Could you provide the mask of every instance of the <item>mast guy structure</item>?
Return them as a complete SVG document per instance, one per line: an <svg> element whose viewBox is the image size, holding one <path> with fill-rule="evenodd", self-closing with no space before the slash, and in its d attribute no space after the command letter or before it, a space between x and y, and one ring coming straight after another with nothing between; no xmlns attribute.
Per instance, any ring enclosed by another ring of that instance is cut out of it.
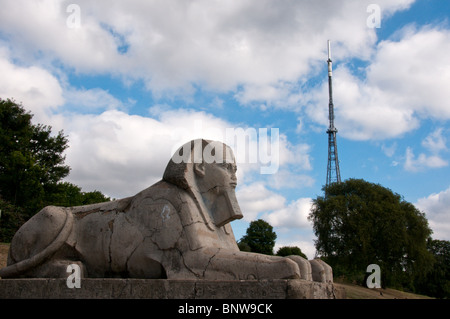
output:
<svg viewBox="0 0 450 319"><path fill-rule="evenodd" d="M329 128L327 129L328 139L328 160L327 171L326 186L328 186L335 182L340 183L341 181L339 164L337 146L336 136L337 130L334 126L334 108L332 94L332 70L331 49L330 40L328 40L328 74L329 96Z"/></svg>

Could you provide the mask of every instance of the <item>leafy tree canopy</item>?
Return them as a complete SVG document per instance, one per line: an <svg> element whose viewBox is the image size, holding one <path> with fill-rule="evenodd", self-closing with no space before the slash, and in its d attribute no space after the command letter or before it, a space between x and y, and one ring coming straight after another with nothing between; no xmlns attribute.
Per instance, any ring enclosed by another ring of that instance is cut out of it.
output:
<svg viewBox="0 0 450 319"><path fill-rule="evenodd" d="M257 221L252 221L247 229L246 233L240 241L240 245L246 244L250 248L251 252L260 253L269 255L273 255L273 250L277 236L273 229L272 225L261 219L255 220Z"/></svg>
<svg viewBox="0 0 450 319"><path fill-rule="evenodd" d="M55 184L68 175L70 170L69 166L64 165L65 157L63 153L68 146L68 141L62 130L53 136L50 126L39 124L31 124L32 115L21 106L12 100L0 100L0 196L11 204L31 210L36 209L43 205L45 191L48 186Z"/></svg>
<svg viewBox="0 0 450 319"><path fill-rule="evenodd" d="M293 255L297 255L307 259L307 256L303 253L299 247L295 246L285 246L279 248L276 254L278 256L284 256L282 257Z"/></svg>
<svg viewBox="0 0 450 319"><path fill-rule="evenodd" d="M417 283L417 291L420 293L439 298L450 298L450 241L442 240L435 240L429 239L427 243L428 250L433 254L435 261L433 268L424 278Z"/></svg>
<svg viewBox="0 0 450 319"><path fill-rule="evenodd" d="M80 187L61 180L69 174L70 168L64 164L65 158L63 154L68 146L68 140L63 131L53 134L50 126L32 123L32 114L26 111L21 105L10 99L4 100L0 99L0 241L9 242L19 227L34 214L47 205L68 206L86 205L111 200L98 191L88 192L82 192Z"/></svg>
<svg viewBox="0 0 450 319"><path fill-rule="evenodd" d="M326 196L319 196L313 202L313 206L309 218L313 223L313 228L317 238L315 243L317 251L332 267L335 275L360 276L361 281L369 264L377 264L381 267L382 285L410 287L415 279L425 274L432 267L433 257L427 249L426 244L431 232L424 214L416 209L414 205L403 200L401 196L380 185L367 182L361 179L350 179L340 183L334 183L323 189Z"/></svg>

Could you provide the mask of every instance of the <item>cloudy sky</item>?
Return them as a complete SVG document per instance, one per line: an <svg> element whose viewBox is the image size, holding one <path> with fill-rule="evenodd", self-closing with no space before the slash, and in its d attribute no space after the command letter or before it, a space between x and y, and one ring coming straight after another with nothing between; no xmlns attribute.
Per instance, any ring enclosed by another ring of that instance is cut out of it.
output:
<svg viewBox="0 0 450 319"><path fill-rule="evenodd" d="M307 1L295 0L198 0L58 1L2 0L0 17L0 98L13 98L34 114L34 121L52 126L54 131L64 130L69 140L66 162L72 169L67 180L82 187L84 191L99 190L114 198L130 196L158 181L174 149L188 140L198 137L226 141L230 132L254 133L248 145L239 150L237 195L245 218L232 223L236 238L241 238L252 219L263 218L275 227L278 237L276 247L297 244L311 259L315 254L312 226L307 220L312 199L321 194L326 179L328 108L327 73L327 39L332 40L333 88L341 178L361 178L388 187L425 212L436 239L450 240L450 173L449 161L450 79L450 2L439 0L340 0ZM272 171L265 175L263 168L275 163Z"/></svg>

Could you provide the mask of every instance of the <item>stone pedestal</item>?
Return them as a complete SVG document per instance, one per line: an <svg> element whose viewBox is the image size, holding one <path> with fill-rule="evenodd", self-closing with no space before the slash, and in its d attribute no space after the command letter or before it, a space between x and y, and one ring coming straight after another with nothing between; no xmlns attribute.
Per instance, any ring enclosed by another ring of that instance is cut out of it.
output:
<svg viewBox="0 0 450 319"><path fill-rule="evenodd" d="M298 279L292 280L256 280L234 281L186 280L146 279L81 279L81 288L69 288L65 279L58 279L35 278L31 279L0 279L0 299L338 299L345 298L344 290L337 288L331 283L322 283Z"/></svg>

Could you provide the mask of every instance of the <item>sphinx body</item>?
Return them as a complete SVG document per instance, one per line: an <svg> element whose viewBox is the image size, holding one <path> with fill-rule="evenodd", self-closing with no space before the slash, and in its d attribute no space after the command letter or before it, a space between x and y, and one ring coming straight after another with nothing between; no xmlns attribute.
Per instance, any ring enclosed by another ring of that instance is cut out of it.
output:
<svg viewBox="0 0 450 319"><path fill-rule="evenodd" d="M299 278L324 282L332 280L331 267L319 260L308 261L298 256L286 258L239 251L233 232L229 222L243 217L235 196L236 178L236 164L230 148L221 143L203 140L195 140L183 145L169 161L162 180L134 196L110 202L69 208L50 206L43 209L23 225L13 237L6 267L0 270L0 278L32 277L43 278L67 277L67 266L73 264L80 265L82 277L101 278L111 277L128 278L208 279L217 280L260 279L290 279ZM195 159L195 145L203 151L208 148L221 156L212 161L206 161L202 153L201 160ZM184 161L178 161L182 154Z"/></svg>

